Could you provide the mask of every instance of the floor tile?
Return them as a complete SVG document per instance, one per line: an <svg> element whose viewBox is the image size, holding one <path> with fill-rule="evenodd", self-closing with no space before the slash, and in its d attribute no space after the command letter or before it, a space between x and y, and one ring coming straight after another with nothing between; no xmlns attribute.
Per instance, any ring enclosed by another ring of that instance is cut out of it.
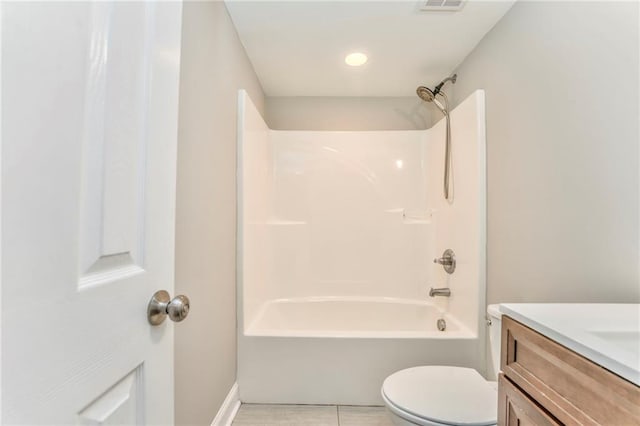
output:
<svg viewBox="0 0 640 426"><path fill-rule="evenodd" d="M292 405L249 404L248 404L242 404L232 424L234 426L338 426L337 406Z"/></svg>
<svg viewBox="0 0 640 426"><path fill-rule="evenodd" d="M339 422L339 426L393 426L392 421L384 407L372 407L350 406L338 406Z"/></svg>

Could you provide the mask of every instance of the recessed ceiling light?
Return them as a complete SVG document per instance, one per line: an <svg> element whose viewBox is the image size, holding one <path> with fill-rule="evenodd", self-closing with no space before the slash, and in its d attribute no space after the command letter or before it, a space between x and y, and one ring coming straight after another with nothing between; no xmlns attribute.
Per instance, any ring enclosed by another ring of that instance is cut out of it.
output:
<svg viewBox="0 0 640 426"><path fill-rule="evenodd" d="M345 58L345 63L350 66L361 66L365 64L367 62L368 58L364 53L358 52L348 54Z"/></svg>

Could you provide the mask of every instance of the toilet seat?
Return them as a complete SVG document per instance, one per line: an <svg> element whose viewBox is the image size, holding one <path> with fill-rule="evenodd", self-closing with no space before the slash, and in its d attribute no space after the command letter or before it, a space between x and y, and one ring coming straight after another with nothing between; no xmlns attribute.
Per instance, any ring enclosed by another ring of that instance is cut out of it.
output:
<svg viewBox="0 0 640 426"><path fill-rule="evenodd" d="M451 426L442 423L438 423L427 419L412 415L395 406L391 401L389 401L383 393L382 397L385 403L387 409L395 415L413 424L423 426Z"/></svg>
<svg viewBox="0 0 640 426"><path fill-rule="evenodd" d="M390 410L395 414L415 424L426 425L486 426L497 424L497 393L495 388L474 370L469 368L442 366L421 366L398 371L387 378L382 387L382 396Z"/></svg>

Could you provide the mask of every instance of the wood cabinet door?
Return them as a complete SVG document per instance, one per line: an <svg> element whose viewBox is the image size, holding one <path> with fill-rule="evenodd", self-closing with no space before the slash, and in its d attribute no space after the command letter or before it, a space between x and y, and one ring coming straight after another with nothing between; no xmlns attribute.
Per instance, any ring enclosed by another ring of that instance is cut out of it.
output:
<svg viewBox="0 0 640 426"><path fill-rule="evenodd" d="M499 381L499 392L498 425L503 426L557 426L562 424L559 422L520 391L502 374L500 374Z"/></svg>

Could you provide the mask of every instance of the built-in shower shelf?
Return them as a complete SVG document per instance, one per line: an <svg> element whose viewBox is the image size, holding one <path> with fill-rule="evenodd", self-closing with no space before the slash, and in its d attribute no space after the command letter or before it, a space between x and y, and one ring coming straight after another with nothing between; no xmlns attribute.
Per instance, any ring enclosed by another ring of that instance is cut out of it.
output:
<svg viewBox="0 0 640 426"><path fill-rule="evenodd" d="M402 222L406 225L422 225L431 224L431 221L429 220L409 219L406 219Z"/></svg>
<svg viewBox="0 0 640 426"><path fill-rule="evenodd" d="M404 224L431 224L433 216L435 209L418 210L414 210L399 208L396 209L389 209L385 210L386 213L390 213L399 215L401 217Z"/></svg>
<svg viewBox="0 0 640 426"><path fill-rule="evenodd" d="M297 225L306 225L307 223L308 222L304 221L282 220L276 219L271 219L267 221L266 222L267 225L288 226Z"/></svg>

